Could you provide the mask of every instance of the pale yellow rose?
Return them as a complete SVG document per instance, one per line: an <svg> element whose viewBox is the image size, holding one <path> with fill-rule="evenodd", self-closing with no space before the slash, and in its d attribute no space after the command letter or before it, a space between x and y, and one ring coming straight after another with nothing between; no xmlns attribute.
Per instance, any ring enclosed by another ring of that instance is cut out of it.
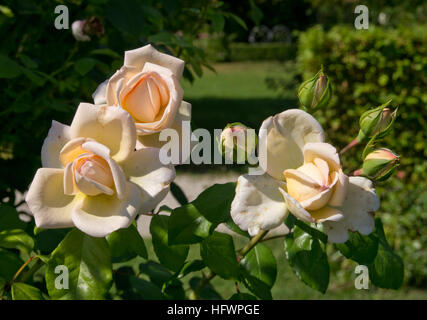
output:
<svg viewBox="0 0 427 320"><path fill-rule="evenodd" d="M94 102L98 105L119 106L129 112L135 122L139 142L137 147L146 146L161 147L165 142L159 141L159 132L167 128L174 128L180 136L183 121L191 121L191 105L183 100L183 90L180 84L185 62L175 57L161 53L150 45L143 47L125 52L124 65L112 77L101 84L93 94Z"/></svg>
<svg viewBox="0 0 427 320"><path fill-rule="evenodd" d="M361 177L347 177L342 170L339 157L334 147L324 142L324 133L319 123L310 115L302 110L290 109L265 120L260 129L259 139L260 143L259 158L261 168L266 172L262 175L252 175L246 174L239 177L236 189L236 195L231 206L231 215L235 223L242 229L254 235L261 230L267 230L279 227L290 212L301 220L312 223L322 223L330 241L337 243L345 242L348 238L348 230L357 231L367 236L374 228L374 213L379 207L379 201L371 181Z"/></svg>
<svg viewBox="0 0 427 320"><path fill-rule="evenodd" d="M149 147L135 151L136 139L135 123L127 112L117 107L97 106L82 102L78 108L70 127L54 121L42 148L42 163L44 167L37 171L26 197L26 201L34 217L38 228L54 228L75 227L92 236L103 237L118 229L129 227L137 213L146 213L152 210L165 196L169 190L169 185L176 175L173 167L161 164L159 158L159 149Z"/></svg>

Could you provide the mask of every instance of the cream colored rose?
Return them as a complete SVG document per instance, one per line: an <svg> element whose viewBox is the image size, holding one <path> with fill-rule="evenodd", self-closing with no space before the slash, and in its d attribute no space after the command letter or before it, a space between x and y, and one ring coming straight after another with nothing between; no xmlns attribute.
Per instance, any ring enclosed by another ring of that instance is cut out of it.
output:
<svg viewBox="0 0 427 320"><path fill-rule="evenodd" d="M102 237L118 229L129 227L137 213L146 213L152 210L167 194L170 182L175 178L174 166L161 165L159 158L159 149L149 147L135 151L136 133L134 121L126 111L116 107L98 106L81 103L70 126L66 126L54 121L42 148L42 163L44 167L38 170L27 194L26 200L33 215L37 226L41 228L59 228L75 226L91 236Z"/></svg>
<svg viewBox="0 0 427 320"><path fill-rule="evenodd" d="M357 231L365 235L371 233L374 227L373 213L379 208L379 202L371 181L360 177L348 177L343 173L338 155L334 147L324 142L324 133L319 123L309 114L301 110L290 109L265 120L260 129L259 139L260 143L259 156L260 165L264 170L265 174L251 176L247 174L239 177L236 189L236 195L231 206L231 214L234 221L239 227L254 235L261 229L266 230L280 226L289 212L304 221L312 223L323 223L325 231L328 235L329 241L337 243L345 242L348 238L348 230Z"/></svg>
<svg viewBox="0 0 427 320"><path fill-rule="evenodd" d="M93 94L94 102L98 105L119 106L129 112L135 122L139 142L138 146L150 146L159 147L166 142L159 141L158 135L161 130L168 128L175 128L180 135L183 121L190 121L191 115L191 104L182 101L183 93L180 83L184 67L184 61L172 56L158 52L150 44L138 49L125 52L124 66L115 73L112 77L101 84Z"/></svg>

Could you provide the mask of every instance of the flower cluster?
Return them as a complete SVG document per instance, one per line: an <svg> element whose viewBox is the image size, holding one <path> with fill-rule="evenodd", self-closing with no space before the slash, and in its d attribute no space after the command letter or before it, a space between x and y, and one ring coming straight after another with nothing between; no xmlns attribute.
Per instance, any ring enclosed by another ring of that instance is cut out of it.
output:
<svg viewBox="0 0 427 320"><path fill-rule="evenodd" d="M169 190L169 186L175 177L174 165L165 165L160 162L159 155L161 143L157 140L159 132L166 128L180 127L183 120L189 120L191 111L190 105L182 100L183 91L179 83L185 62L177 58L159 52L150 45L138 49L125 52L124 66L111 77L100 85L93 95L95 104L81 103L78 107L70 127L54 120L42 147L42 168L37 171L26 196L26 201L34 217L37 228L54 228L75 227L94 237L103 237L118 229L128 227L138 213L149 213L165 197Z"/></svg>

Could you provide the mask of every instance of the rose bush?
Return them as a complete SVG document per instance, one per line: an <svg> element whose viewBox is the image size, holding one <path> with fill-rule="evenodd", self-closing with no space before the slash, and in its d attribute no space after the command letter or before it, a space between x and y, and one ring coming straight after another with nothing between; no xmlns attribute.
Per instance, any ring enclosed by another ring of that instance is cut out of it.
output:
<svg viewBox="0 0 427 320"><path fill-rule="evenodd" d="M117 107L97 106L81 102L70 127L54 121L42 148L42 168L37 171L26 197L26 201L35 219L36 226L40 228L62 228L74 226L89 235L96 237L103 237L120 228L126 228L131 224L137 213L146 213L152 210L165 196L169 190L169 185L175 177L174 167L161 164L159 160L159 149L151 147L143 148L135 151L136 141L136 131L134 122L128 112Z"/></svg>
<svg viewBox="0 0 427 320"><path fill-rule="evenodd" d="M124 64L113 76L102 83L93 94L94 103L98 105L119 106L130 113L135 122L139 142L138 147L147 146L159 147L165 143L160 141L158 135L161 130L168 128L173 128L180 134L183 121L191 121L191 105L183 100L183 90L179 82L182 76L184 68L184 61L175 57L159 52L149 44L143 47L125 52Z"/></svg>
<svg viewBox="0 0 427 320"><path fill-rule="evenodd" d="M331 242L342 243L348 240L348 230L357 231L367 236L374 230L374 213L379 209L379 201L371 181L362 177L349 177L344 174L335 148L325 142L324 132L319 123L309 114L301 110L290 109L265 120L260 129L260 143L266 147L260 147L260 164L266 173L261 176L251 176L247 174L239 177L236 189L236 194L231 207L231 215L234 221L241 229L246 230L254 236L261 230L269 230L282 224L289 211L299 219L306 222L323 223L325 231L328 235Z"/></svg>

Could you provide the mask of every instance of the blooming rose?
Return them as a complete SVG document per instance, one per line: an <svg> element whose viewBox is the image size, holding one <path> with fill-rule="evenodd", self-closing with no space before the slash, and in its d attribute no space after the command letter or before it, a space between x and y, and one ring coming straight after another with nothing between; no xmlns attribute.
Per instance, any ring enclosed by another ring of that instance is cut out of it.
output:
<svg viewBox="0 0 427 320"><path fill-rule="evenodd" d="M26 201L34 216L37 227L46 228L62 228L75 226L91 236L103 237L118 229L129 227L137 213L146 213L152 210L165 196L169 190L169 185L176 175L173 166L162 165L159 160L159 149L150 147L135 151L136 139L135 125L130 115L122 109L115 107L97 106L81 102L70 127L54 121L42 148L42 168L37 171L26 197Z"/></svg>
<svg viewBox="0 0 427 320"><path fill-rule="evenodd" d="M184 67L184 61L175 57L158 52L150 44L137 49L125 52L124 65L109 79L103 82L93 94L94 102L98 105L119 106L129 112L134 119L138 135L139 145L160 147L164 142L159 141L158 135L161 130L168 128L173 128L180 134L183 121L190 121L191 115L191 105L183 100L183 90L180 85L180 81Z"/></svg>
<svg viewBox="0 0 427 320"><path fill-rule="evenodd" d="M241 228L254 236L261 229L265 230L274 228L280 225L286 217L289 211L301 220L308 222L323 223L325 231L331 242L340 243L345 242L348 238L348 230L357 231L365 235L371 233L374 227L374 219L373 214L379 207L379 202L371 181L361 177L347 177L342 170L339 157L334 147L324 142L324 133L319 123L309 114L301 110L290 109L265 120L260 129L260 150L259 155L260 165L266 172L262 175L243 175L239 177L236 189L236 194L231 207L231 214L234 221Z"/></svg>

